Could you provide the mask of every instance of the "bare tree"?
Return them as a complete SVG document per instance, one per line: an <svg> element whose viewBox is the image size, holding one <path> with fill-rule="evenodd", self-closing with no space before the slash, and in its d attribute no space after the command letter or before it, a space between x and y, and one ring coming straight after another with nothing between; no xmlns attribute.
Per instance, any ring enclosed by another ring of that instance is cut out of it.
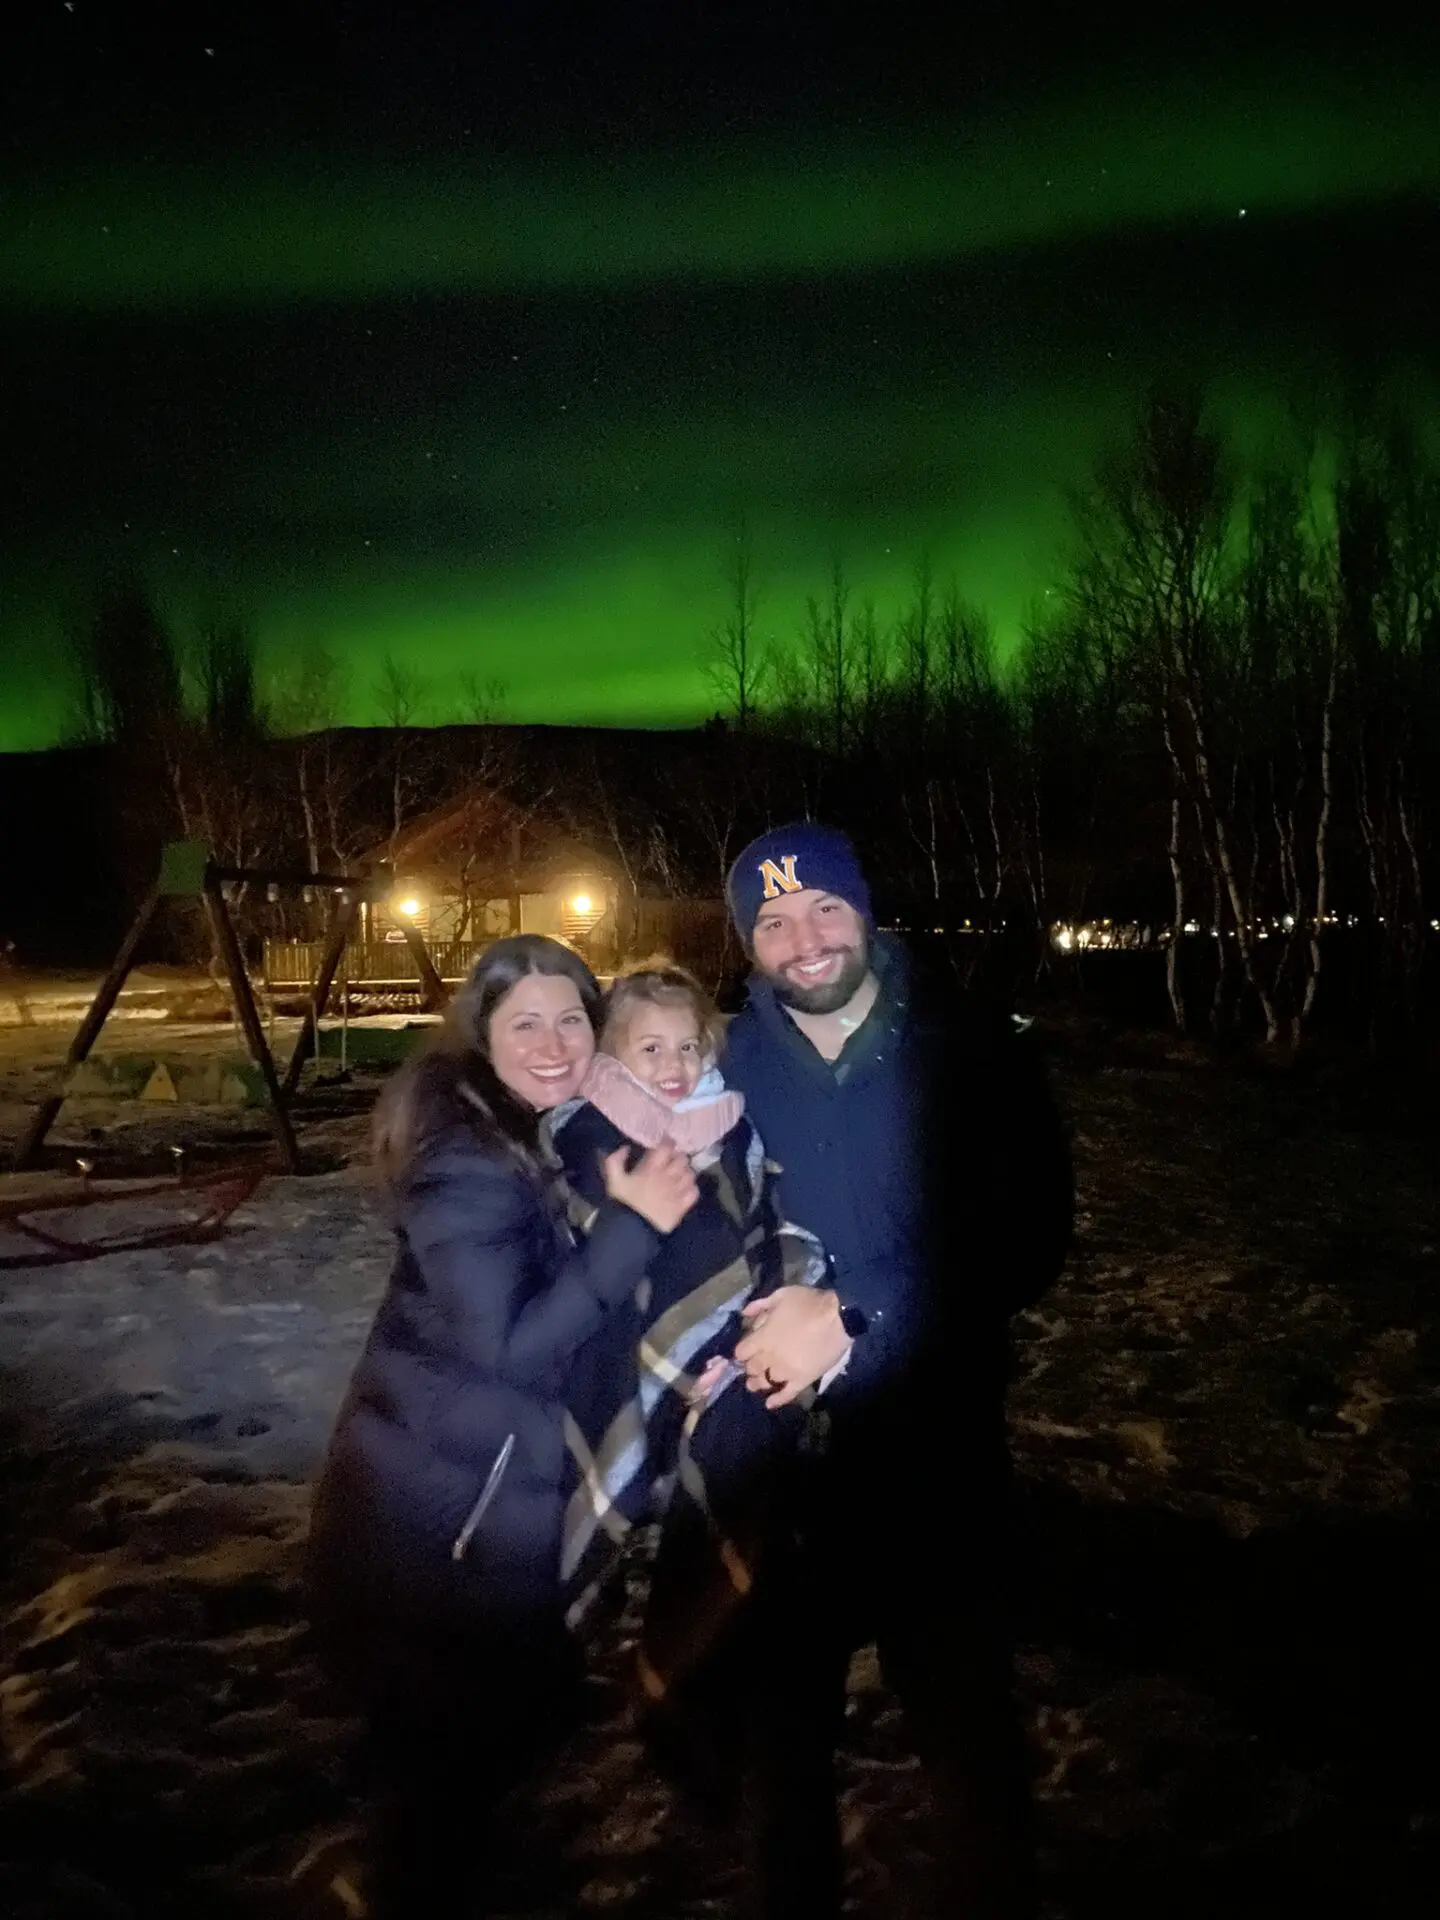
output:
<svg viewBox="0 0 1440 1920"><path fill-rule="evenodd" d="M116 799L111 825L126 889L137 896L153 879L162 842L174 836L177 824L171 771L179 737L186 725L181 654L175 635L139 579L125 574L103 583L91 616L71 634L72 671L78 691L77 704L90 738L110 749L110 775Z"/></svg>
<svg viewBox="0 0 1440 1920"><path fill-rule="evenodd" d="M1342 699L1349 722L1345 756L1362 852L1376 963L1369 995L1376 1040L1390 1027L1397 1038L1413 1027L1418 1014L1430 860L1429 824L1439 798L1432 742L1440 722L1440 477L1426 466L1411 432L1396 424L1385 431L1356 434L1346 453L1337 490L1337 541Z"/></svg>
<svg viewBox="0 0 1440 1920"><path fill-rule="evenodd" d="M1072 591L1072 610L1089 624L1112 622L1121 629L1156 716L1172 780L1167 850L1175 882L1177 918L1184 909L1183 836L1187 815L1195 821L1198 845L1228 913L1222 927L1217 920L1217 963L1223 975L1231 941L1246 983L1263 1014L1268 1039L1280 1037L1281 1014L1256 950L1259 932L1254 861L1247 861L1245 843L1251 825L1239 803L1235 742L1227 736L1225 696L1234 679L1236 629L1226 601L1225 553L1237 505L1237 489L1219 440L1204 424L1199 397L1181 390L1153 395L1132 446L1104 464L1092 493L1077 506L1083 553Z"/></svg>
<svg viewBox="0 0 1440 1920"><path fill-rule="evenodd" d="M258 864L283 831L269 767L267 718L258 696L255 641L252 630L234 622L209 624L200 631L190 666L195 695L189 712L171 734L170 774L177 810L187 835L203 838L232 865Z"/></svg>
<svg viewBox="0 0 1440 1920"><path fill-rule="evenodd" d="M743 734L752 727L773 674L772 651L760 635L757 624L758 593L755 575L753 549L747 523L742 517L726 540L721 568L727 607L724 620L710 632L701 650L701 665L724 718Z"/></svg>
<svg viewBox="0 0 1440 1920"><path fill-rule="evenodd" d="M852 698L856 665L849 611L850 590L842 562L837 557L831 564L828 592L823 600L812 597L808 600L803 644L808 672L823 720L825 742L836 762L842 758L849 743Z"/></svg>
<svg viewBox="0 0 1440 1920"><path fill-rule="evenodd" d="M426 677L420 670L397 659L393 652L386 650L374 687L374 697L384 724L401 731L421 724L429 701L430 686Z"/></svg>
<svg viewBox="0 0 1440 1920"><path fill-rule="evenodd" d="M397 853L403 828L412 810L423 802L425 779L425 757L415 736L428 705L430 690L426 676L386 651L373 693L390 737L386 751L388 769L389 827L392 861Z"/></svg>
<svg viewBox="0 0 1440 1920"><path fill-rule="evenodd" d="M352 853L351 805L357 784L354 756L345 753L337 736L348 679L336 655L313 637L301 645L272 685L270 703L274 731L290 738L308 870L314 874L332 865L345 870Z"/></svg>
<svg viewBox="0 0 1440 1920"><path fill-rule="evenodd" d="M502 718L508 697L508 689L505 681L497 676L486 676L467 668L459 674L459 716L465 724L475 727L492 727Z"/></svg>
<svg viewBox="0 0 1440 1920"><path fill-rule="evenodd" d="M122 575L103 584L92 618L72 636L73 665L80 689L79 706L95 736L107 740L127 754L163 758L163 739L183 709L183 675L179 650L173 634L139 579Z"/></svg>

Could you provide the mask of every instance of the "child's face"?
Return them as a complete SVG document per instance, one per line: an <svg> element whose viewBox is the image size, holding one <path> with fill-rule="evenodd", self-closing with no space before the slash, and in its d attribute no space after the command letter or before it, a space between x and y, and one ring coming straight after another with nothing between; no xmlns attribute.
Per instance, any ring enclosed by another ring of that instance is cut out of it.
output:
<svg viewBox="0 0 1440 1920"><path fill-rule="evenodd" d="M689 1009L642 1003L633 1009L624 1033L616 1048L616 1057L638 1079L661 1099L673 1105L692 1094L698 1082L703 1068L703 1044L697 1020Z"/></svg>

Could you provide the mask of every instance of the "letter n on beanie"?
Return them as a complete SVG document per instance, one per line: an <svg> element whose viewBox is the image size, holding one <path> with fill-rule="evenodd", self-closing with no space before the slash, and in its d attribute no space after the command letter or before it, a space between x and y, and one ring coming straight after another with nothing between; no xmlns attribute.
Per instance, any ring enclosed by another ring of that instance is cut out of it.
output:
<svg viewBox="0 0 1440 1920"><path fill-rule="evenodd" d="M763 885L762 898L766 901L774 900L782 893L793 893L803 890L803 884L796 876L796 854L786 854L779 863L768 857L760 862L759 871Z"/></svg>

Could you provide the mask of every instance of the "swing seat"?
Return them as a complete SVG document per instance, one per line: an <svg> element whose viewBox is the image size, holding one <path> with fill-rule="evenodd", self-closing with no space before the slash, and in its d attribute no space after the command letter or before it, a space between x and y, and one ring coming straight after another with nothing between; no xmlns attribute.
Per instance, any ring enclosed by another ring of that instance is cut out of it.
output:
<svg viewBox="0 0 1440 1920"><path fill-rule="evenodd" d="M233 1212L254 1193L268 1170L254 1162L172 1178L86 1182L75 1175L13 1175L0 1178L0 1271L57 1265L103 1255L183 1244L199 1244L218 1239Z"/></svg>

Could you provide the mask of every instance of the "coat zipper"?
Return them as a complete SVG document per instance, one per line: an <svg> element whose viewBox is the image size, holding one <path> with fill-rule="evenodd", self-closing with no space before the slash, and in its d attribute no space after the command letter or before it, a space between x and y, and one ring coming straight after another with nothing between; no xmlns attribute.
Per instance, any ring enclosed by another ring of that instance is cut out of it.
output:
<svg viewBox="0 0 1440 1920"><path fill-rule="evenodd" d="M480 1494L469 1513L452 1546L452 1560L458 1563L465 1555L472 1539L497 1493L516 1442L516 1435L512 1432L505 1440L490 1470Z"/></svg>

